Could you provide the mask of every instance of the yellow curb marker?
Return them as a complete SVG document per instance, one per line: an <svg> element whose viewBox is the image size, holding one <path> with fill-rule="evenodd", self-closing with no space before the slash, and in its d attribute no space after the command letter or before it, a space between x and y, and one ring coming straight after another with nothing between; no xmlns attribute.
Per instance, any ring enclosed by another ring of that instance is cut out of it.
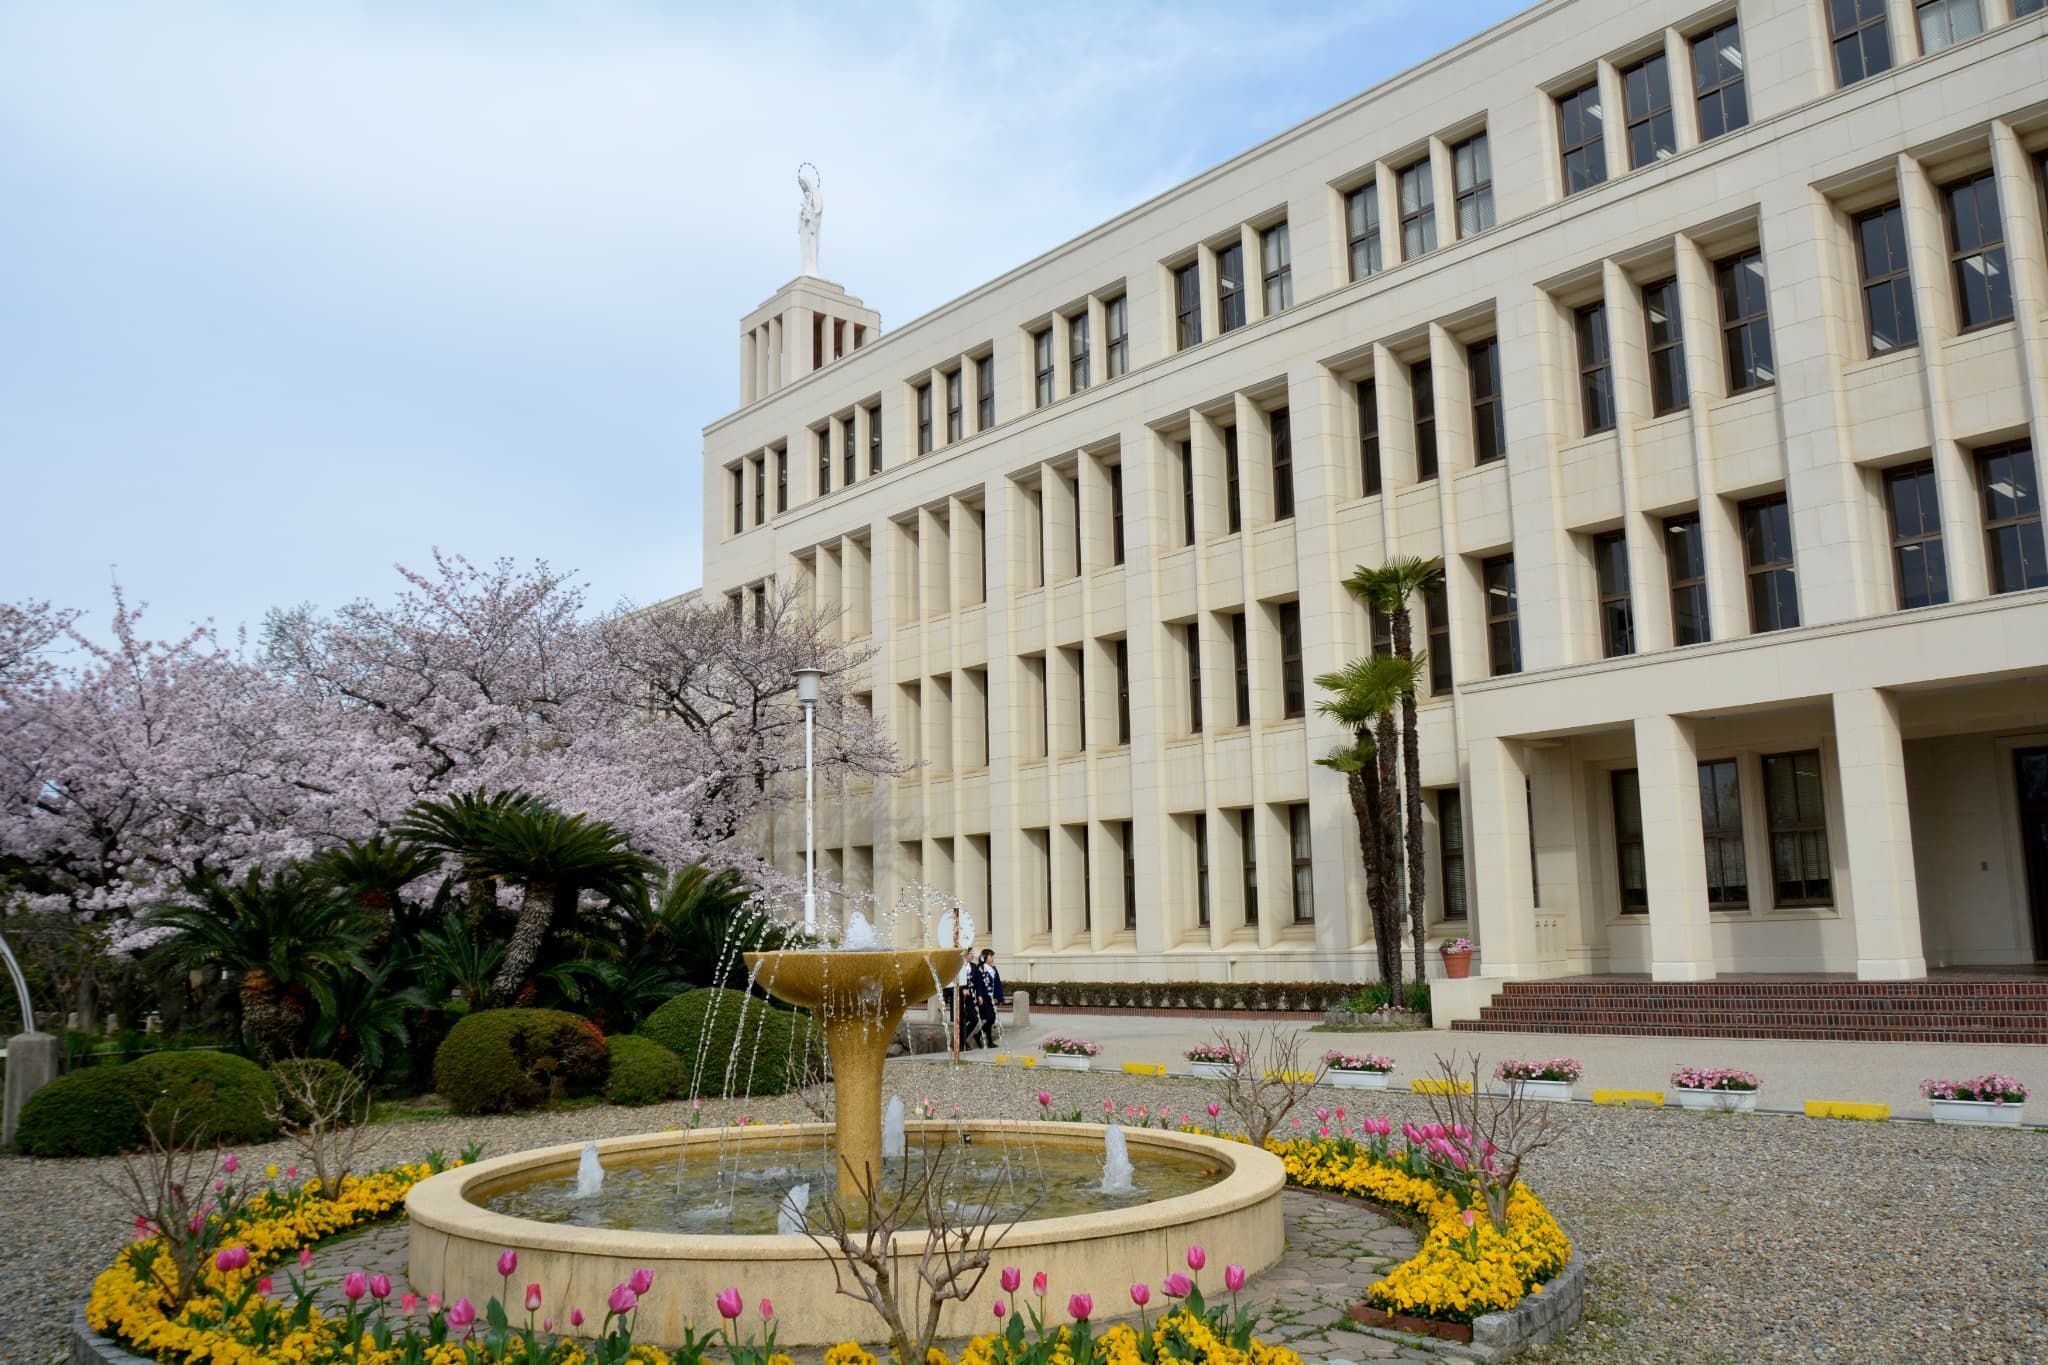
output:
<svg viewBox="0 0 2048 1365"><path fill-rule="evenodd" d="M992 1065L1001 1066L1008 1064L1011 1059L1010 1054L995 1054L992 1059Z"/></svg>
<svg viewBox="0 0 2048 1365"><path fill-rule="evenodd" d="M1804 1112L1808 1118L1884 1121L1892 1117L1889 1105L1881 1103L1812 1100L1805 1103Z"/></svg>
<svg viewBox="0 0 2048 1365"><path fill-rule="evenodd" d="M1420 1094L1449 1094L1468 1095L1473 1093L1472 1083L1464 1081L1449 1081L1438 1078L1414 1078L1410 1084L1411 1093Z"/></svg>
<svg viewBox="0 0 2048 1365"><path fill-rule="evenodd" d="M1665 1102L1664 1092L1658 1091L1615 1089L1595 1089L1592 1093L1592 1103L1596 1105L1623 1107L1641 1106L1652 1107L1662 1107Z"/></svg>
<svg viewBox="0 0 2048 1365"><path fill-rule="evenodd" d="M1264 1073L1264 1079L1271 1081L1284 1081L1313 1084L1316 1078L1314 1072L1286 1072L1275 1070L1269 1070Z"/></svg>
<svg viewBox="0 0 2048 1365"><path fill-rule="evenodd" d="M1020 1064L1026 1068L1035 1068L1038 1064L1038 1057L1030 1055L1026 1055L1019 1058Z"/></svg>
<svg viewBox="0 0 2048 1365"><path fill-rule="evenodd" d="M1162 1076L1167 1074L1167 1068L1165 1064L1134 1062L1127 1062L1121 1063L1121 1068L1124 1074L1144 1076Z"/></svg>

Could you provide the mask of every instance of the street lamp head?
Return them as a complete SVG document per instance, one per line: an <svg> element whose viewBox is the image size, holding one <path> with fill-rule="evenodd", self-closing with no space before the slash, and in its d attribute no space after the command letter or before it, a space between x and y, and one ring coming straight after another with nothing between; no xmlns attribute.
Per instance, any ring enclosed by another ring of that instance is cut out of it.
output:
<svg viewBox="0 0 2048 1365"><path fill-rule="evenodd" d="M814 706L820 698L820 682L823 676L823 670L809 667L794 670L797 689L797 698L800 704L806 706Z"/></svg>

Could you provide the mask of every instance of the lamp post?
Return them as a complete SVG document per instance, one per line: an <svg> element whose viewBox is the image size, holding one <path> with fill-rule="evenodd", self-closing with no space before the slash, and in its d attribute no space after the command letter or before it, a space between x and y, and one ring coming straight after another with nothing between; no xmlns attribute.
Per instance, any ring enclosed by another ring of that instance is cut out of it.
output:
<svg viewBox="0 0 2048 1365"><path fill-rule="evenodd" d="M814 818L814 719L823 671L812 667L795 669L798 701L804 712L805 821L805 872L804 923L807 934L817 930L817 909L815 885Z"/></svg>

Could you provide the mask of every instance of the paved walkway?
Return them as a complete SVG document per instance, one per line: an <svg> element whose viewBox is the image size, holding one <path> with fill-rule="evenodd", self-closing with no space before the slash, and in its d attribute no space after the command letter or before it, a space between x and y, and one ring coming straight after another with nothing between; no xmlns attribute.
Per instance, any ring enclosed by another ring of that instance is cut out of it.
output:
<svg viewBox="0 0 2048 1365"><path fill-rule="evenodd" d="M1034 1013L1029 1027L1006 1031L1002 1047L967 1054L969 1059L991 1063L999 1053L1016 1059L1036 1052L1037 1042L1049 1034L1065 1034L1101 1044L1095 1068L1116 1071L1123 1062L1166 1064L1171 1072L1186 1072L1185 1049L1214 1039L1219 1029L1231 1035L1273 1026L1301 1036L1301 1057L1310 1060L1331 1049L1389 1055L1398 1063L1390 1084L1403 1089L1415 1077L1435 1074L1437 1057L1478 1053L1488 1074L1500 1059L1570 1056L1585 1062L1586 1074L1576 1093L1586 1099L1594 1088L1668 1091L1670 1071L1680 1065L1736 1067L1757 1073L1762 1082L1761 1109L1801 1112L1807 1100L1841 1100L1885 1103L1897 1118L1927 1118L1928 1109L1917 1088L1924 1077L1956 1078L2000 1071L2026 1082L2038 1097L2027 1116L2037 1124L2048 1119L2048 1047L1490 1033L1427 1030L1396 1032L1322 1032L1299 1020L1267 1025L1249 1021L1123 1014Z"/></svg>

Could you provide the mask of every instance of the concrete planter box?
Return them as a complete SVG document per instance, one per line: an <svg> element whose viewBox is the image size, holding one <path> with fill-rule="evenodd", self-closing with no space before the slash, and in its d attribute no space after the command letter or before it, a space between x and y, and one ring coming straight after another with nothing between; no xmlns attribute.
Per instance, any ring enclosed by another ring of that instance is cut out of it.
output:
<svg viewBox="0 0 2048 1365"><path fill-rule="evenodd" d="M1507 1081L1509 1093L1522 1098L1546 1101L1572 1101L1575 1082L1559 1080L1535 1079Z"/></svg>
<svg viewBox="0 0 2048 1365"><path fill-rule="evenodd" d="M1383 1090L1387 1087L1389 1073L1373 1071L1341 1070L1333 1068L1326 1073L1327 1083L1338 1088L1365 1090Z"/></svg>
<svg viewBox="0 0 2048 1365"><path fill-rule="evenodd" d="M1674 1087L1681 1108L1689 1110L1731 1112L1754 1112L1761 1090L1735 1090Z"/></svg>
<svg viewBox="0 0 2048 1365"><path fill-rule="evenodd" d="M1194 1076L1211 1079L1227 1079L1231 1074L1233 1069L1230 1063L1210 1061L1191 1061L1189 1064L1191 1072Z"/></svg>
<svg viewBox="0 0 2048 1365"><path fill-rule="evenodd" d="M1092 1059L1086 1056L1052 1053L1041 1054L1039 1064L1045 1068L1074 1071L1087 1071L1091 1069Z"/></svg>
<svg viewBox="0 0 2048 1365"><path fill-rule="evenodd" d="M1556 1340L1578 1322L1583 1306L1585 1265L1575 1253L1564 1269L1543 1287L1542 1294L1531 1294L1512 1310L1481 1315L1470 1324L1455 1324L1388 1313L1364 1303L1353 1307L1347 1315L1366 1326L1441 1339L1459 1344L1445 1354L1459 1358L1491 1362L1509 1360L1532 1347Z"/></svg>
<svg viewBox="0 0 2048 1365"><path fill-rule="evenodd" d="M1934 1123L1938 1124L1964 1126L1990 1126L2019 1127L2022 1122L2023 1104L2001 1104L1996 1102L1932 1099L1928 1101Z"/></svg>

